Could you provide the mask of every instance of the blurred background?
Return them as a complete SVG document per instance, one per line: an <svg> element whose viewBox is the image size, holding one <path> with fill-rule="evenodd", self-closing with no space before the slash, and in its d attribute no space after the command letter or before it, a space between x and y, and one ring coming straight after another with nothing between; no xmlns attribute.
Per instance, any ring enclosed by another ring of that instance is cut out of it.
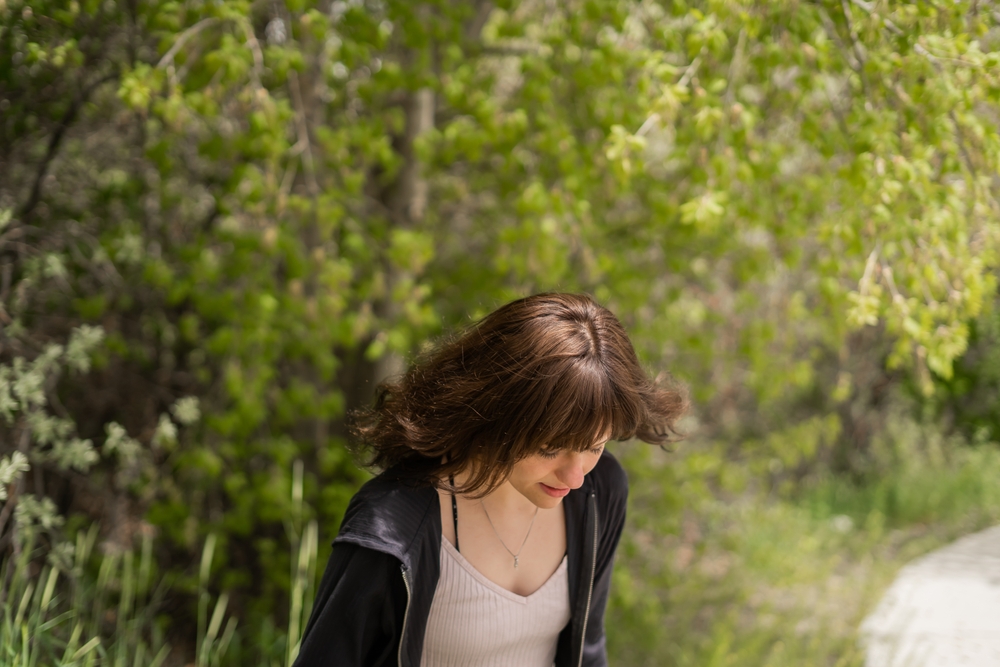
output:
<svg viewBox="0 0 1000 667"><path fill-rule="evenodd" d="M0 0L0 662L28 665L290 665L347 500L368 477L345 447L345 415L442 333L467 324L512 298L547 290L588 291L620 316L650 373L669 372L689 388L695 409L681 426L688 437L665 451L637 442L611 446L631 475L630 512L606 624L614 665L862 665L856 628L903 563L955 537L1000 521L1000 316L996 310L1000 236L1000 5L987 1L379 0Z"/></svg>

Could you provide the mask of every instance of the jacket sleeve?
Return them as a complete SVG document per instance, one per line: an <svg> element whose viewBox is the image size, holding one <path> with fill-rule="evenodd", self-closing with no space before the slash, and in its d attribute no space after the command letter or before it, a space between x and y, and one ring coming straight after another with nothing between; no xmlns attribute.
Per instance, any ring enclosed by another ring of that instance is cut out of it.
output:
<svg viewBox="0 0 1000 667"><path fill-rule="evenodd" d="M335 543L317 593L313 609L303 636L295 667L376 667L394 665L406 606L406 592L398 560L392 556L351 544Z"/></svg>
<svg viewBox="0 0 1000 667"><path fill-rule="evenodd" d="M628 490L627 476L618 462L611 459L613 463L603 480L602 488L598 489L598 498L603 499L598 505L599 532L598 549L593 594L587 626L582 664L587 667L606 667L608 663L607 656L604 617L609 594L615 553L622 533L625 521Z"/></svg>

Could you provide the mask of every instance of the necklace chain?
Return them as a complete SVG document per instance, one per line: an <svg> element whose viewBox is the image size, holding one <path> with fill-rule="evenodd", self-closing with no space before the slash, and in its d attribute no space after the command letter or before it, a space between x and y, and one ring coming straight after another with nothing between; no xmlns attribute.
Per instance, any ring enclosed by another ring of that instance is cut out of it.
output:
<svg viewBox="0 0 1000 667"><path fill-rule="evenodd" d="M479 500L490 525L501 544L504 548L514 559L513 566L517 570L519 563L519 556L525 545L529 536L539 509L536 505L536 510L529 525L524 539L516 554L509 549L496 529L482 500Z"/></svg>

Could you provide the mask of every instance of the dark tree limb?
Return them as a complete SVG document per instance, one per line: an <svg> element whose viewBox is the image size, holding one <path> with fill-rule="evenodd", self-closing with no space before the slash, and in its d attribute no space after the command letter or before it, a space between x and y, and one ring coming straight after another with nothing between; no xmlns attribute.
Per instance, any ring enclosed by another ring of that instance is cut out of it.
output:
<svg viewBox="0 0 1000 667"><path fill-rule="evenodd" d="M118 73L112 73L101 78L84 88L67 109L50 139L45 156L39 166L29 197L18 213L21 223L26 224L41 198L42 184L57 153L67 130L73 124L80 109L98 87L118 77Z"/></svg>

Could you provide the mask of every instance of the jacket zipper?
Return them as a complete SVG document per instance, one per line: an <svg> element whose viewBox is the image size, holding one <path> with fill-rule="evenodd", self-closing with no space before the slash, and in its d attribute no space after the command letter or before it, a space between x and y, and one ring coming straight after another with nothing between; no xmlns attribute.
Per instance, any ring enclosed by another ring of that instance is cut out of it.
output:
<svg viewBox="0 0 1000 667"><path fill-rule="evenodd" d="M410 606L411 598L411 590L408 575L405 566L401 565L401 572L407 595L407 600L404 615L403 623L400 634L400 638L397 659L398 667L403 667L402 658L405 634Z"/></svg>
<svg viewBox="0 0 1000 667"><path fill-rule="evenodd" d="M586 609L583 622L580 648L579 653L578 667L582 667L583 656L586 637L586 631L588 622L595 576L596 572L596 563L598 536L598 520L595 494L591 492L590 497L591 512L593 519L594 530L593 549L591 560L591 572L587 597Z"/></svg>

